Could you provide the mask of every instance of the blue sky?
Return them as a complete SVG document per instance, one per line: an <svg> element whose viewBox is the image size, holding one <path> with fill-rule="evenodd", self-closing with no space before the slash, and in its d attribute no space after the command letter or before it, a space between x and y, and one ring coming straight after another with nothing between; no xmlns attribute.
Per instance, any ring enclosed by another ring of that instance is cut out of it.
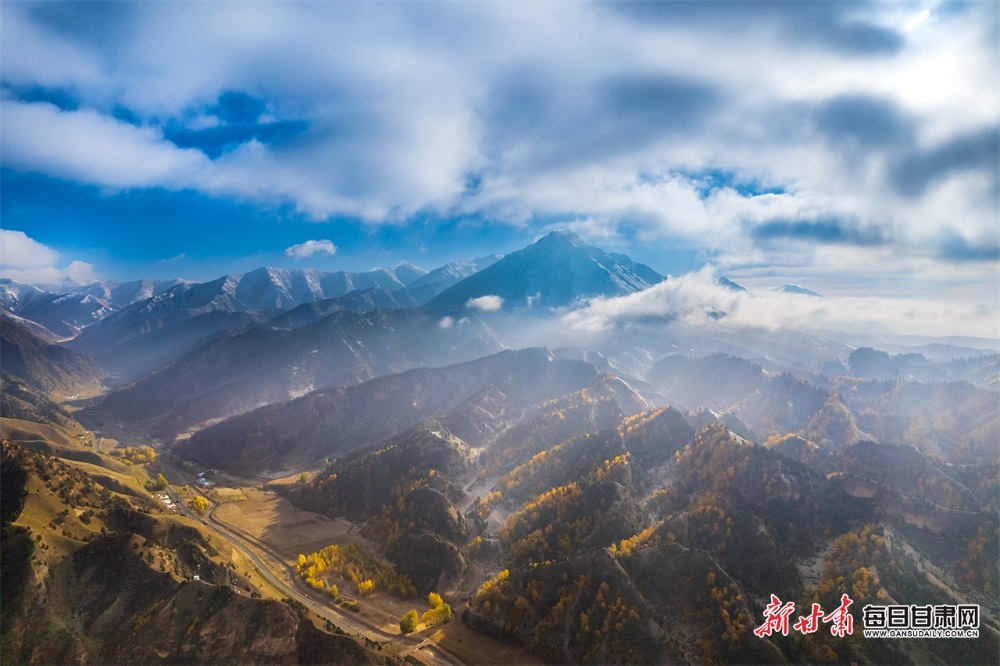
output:
<svg viewBox="0 0 1000 666"><path fill-rule="evenodd" d="M675 275L704 267L759 288L793 281L827 294L869 292L886 297L960 302L979 312L996 310L1000 253L1000 9L996 2L926 2L340 3L6 2L1 5L0 180L3 276L34 282L181 277L201 280L262 265L360 270L407 260L429 269L451 260L517 249L552 228L572 228L589 241Z"/></svg>

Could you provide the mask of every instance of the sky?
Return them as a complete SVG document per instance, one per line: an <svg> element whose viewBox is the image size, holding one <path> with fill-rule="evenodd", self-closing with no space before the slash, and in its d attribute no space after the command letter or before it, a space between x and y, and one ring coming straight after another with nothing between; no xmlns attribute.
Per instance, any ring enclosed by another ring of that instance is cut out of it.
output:
<svg viewBox="0 0 1000 666"><path fill-rule="evenodd" d="M408 261L428 269L453 261L519 249L553 228L570 229L606 251L623 252L666 275L725 275L758 291L793 282L831 297L884 299L901 307L960 306L976 332L996 335L1000 275L1000 2L390 2L12 2L0 3L0 276L36 284L181 277L200 281L265 265L360 271Z"/></svg>

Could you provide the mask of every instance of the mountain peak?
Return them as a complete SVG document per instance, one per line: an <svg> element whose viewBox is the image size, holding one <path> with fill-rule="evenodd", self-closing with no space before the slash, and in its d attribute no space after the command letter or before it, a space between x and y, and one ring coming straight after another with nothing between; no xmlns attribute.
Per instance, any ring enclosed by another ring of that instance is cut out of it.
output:
<svg viewBox="0 0 1000 666"><path fill-rule="evenodd" d="M799 285L791 284L785 284L777 290L782 293L804 295L815 297L821 297L821 294L818 293Z"/></svg>
<svg viewBox="0 0 1000 666"><path fill-rule="evenodd" d="M736 292L746 292L746 288L726 277L723 276L718 278L715 282L716 285L730 290Z"/></svg>
<svg viewBox="0 0 1000 666"><path fill-rule="evenodd" d="M569 243L578 246L586 246L586 244L578 234L569 230L562 229L555 230L538 239L534 244L565 243Z"/></svg>
<svg viewBox="0 0 1000 666"><path fill-rule="evenodd" d="M450 287L427 303L432 306L459 306L485 296L501 297L506 307L521 308L543 307L552 308L562 307L577 301L599 296L612 297L641 291L661 281L663 277L647 266L634 262L626 256L609 254L598 248L587 244L573 232L560 230L551 232L525 248L511 253L490 266Z"/></svg>
<svg viewBox="0 0 1000 666"><path fill-rule="evenodd" d="M391 271L402 284L408 286L416 280L427 274L428 271L413 264L408 262L399 262Z"/></svg>

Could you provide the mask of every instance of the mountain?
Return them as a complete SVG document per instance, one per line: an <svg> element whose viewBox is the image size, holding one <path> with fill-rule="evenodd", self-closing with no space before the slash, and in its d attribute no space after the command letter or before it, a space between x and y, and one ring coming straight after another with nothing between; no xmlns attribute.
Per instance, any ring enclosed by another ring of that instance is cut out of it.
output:
<svg viewBox="0 0 1000 666"><path fill-rule="evenodd" d="M466 543L466 520L454 504L456 481L472 468L474 457L468 445L437 423L424 422L375 445L356 450L336 459L310 484L283 488L284 493L291 493L301 506L314 505L319 512L347 517L356 523L371 520L372 532L378 531L385 544L385 554L398 563L397 568L424 595L438 588L443 573L451 577L464 573L468 566L459 549Z"/></svg>
<svg viewBox="0 0 1000 666"><path fill-rule="evenodd" d="M60 336L39 323L23 318L4 310L0 310L0 317L7 321L15 323L31 332L35 336L47 344L55 344L62 340Z"/></svg>
<svg viewBox="0 0 1000 666"><path fill-rule="evenodd" d="M815 297L823 297L818 293L813 291L799 285L790 284L786 284L776 290L782 293L803 295Z"/></svg>
<svg viewBox="0 0 1000 666"><path fill-rule="evenodd" d="M64 294L46 293L32 299L17 310L17 315L36 322L65 337L75 336L83 329L108 316L116 310L107 300L89 294L77 293Z"/></svg>
<svg viewBox="0 0 1000 666"><path fill-rule="evenodd" d="M917 370L922 370L930 364L926 358L919 354L908 354L892 356L885 352L871 348L860 348L853 351L848 357L847 364L850 371L854 376L870 379L884 380L889 379L901 379Z"/></svg>
<svg viewBox="0 0 1000 666"><path fill-rule="evenodd" d="M715 282L716 285L726 288L732 291L739 292L746 292L747 290L741 285L735 282L728 278L724 277L719 277Z"/></svg>
<svg viewBox="0 0 1000 666"><path fill-rule="evenodd" d="M34 299L47 293L44 290L32 285L26 285L7 278L0 278L0 307L10 312L15 313Z"/></svg>
<svg viewBox="0 0 1000 666"><path fill-rule="evenodd" d="M339 297L305 303L283 313L266 323L267 328L297 328L320 320L336 312L346 311L365 312L381 308L388 309L398 309L417 306L419 304L412 296L408 288L391 291L376 287L371 289L355 290Z"/></svg>
<svg viewBox="0 0 1000 666"><path fill-rule="evenodd" d="M275 469L284 465L309 463L338 452L397 433L421 420L466 411L470 400L488 388L499 393L491 397L494 404L503 404L502 411L515 413L531 405L595 383L601 377L597 368L583 362L559 360L546 350L529 349L517 351L504 351L472 361L440 368L422 368L382 377L357 385L319 390L290 402L267 406L199 431L177 448L182 455L200 460L212 466L259 474L264 468ZM467 426L458 430L463 433L474 431Z"/></svg>
<svg viewBox="0 0 1000 666"><path fill-rule="evenodd" d="M71 345L91 345L106 365L143 376L79 409L61 396L97 382L101 371L57 341L64 337L15 314L3 314L2 418L2 663L268 662L426 660L437 643L444 659L473 663L523 663L529 656L550 663L998 663L1000 527L998 523L998 356L986 341L847 338L838 333L733 328L719 318L619 317L596 337L568 325L555 309L600 294L629 293L660 278L638 265L558 232L506 257L454 263L426 274L410 264L362 275L264 269L200 284L100 283L63 296L7 282L0 291L5 310L36 306L67 325L74 308L109 307L113 311L83 329ZM914 642L861 637L865 606L979 604L982 622L980 639ZM828 615L848 594L856 634L838 637L823 624L816 633L756 636L772 594L805 613L815 602ZM327 633L296 603L271 602L262 571L291 561L292 598L326 604L365 645ZM411 637L393 629L419 591L432 607ZM470 631L511 641L531 655L501 656ZM240 531L268 556L257 570L227 526ZM491 295L505 300L504 312L480 316L467 300ZM437 598L462 617L439 629ZM200 519L184 509L204 497L215 506ZM171 501L149 495L161 472Z"/></svg>
<svg viewBox="0 0 1000 666"><path fill-rule="evenodd" d="M14 377L43 393L55 393L66 395L83 391L91 391L97 388L104 373L98 366L85 356L49 342L19 322L17 318L6 313L0 313L0 339L2 339L3 373Z"/></svg>
<svg viewBox="0 0 1000 666"><path fill-rule="evenodd" d="M859 427L880 443L910 445L925 455L953 463L982 464L997 461L996 442L1000 440L1000 395L997 391L978 388L963 381L926 383L918 382L873 382L847 383L839 388L843 401L853 413Z"/></svg>
<svg viewBox="0 0 1000 666"><path fill-rule="evenodd" d="M311 269L292 270L265 267L243 274L231 274L206 283L189 285L187 290L172 289L162 295L156 305L158 309L171 308L171 302L186 307L204 307L210 303L228 310L248 312L272 309L288 309L304 303L343 295L356 289L380 288L391 291L405 286L392 270L380 269L367 272L324 272ZM412 276L413 270L404 266L403 272Z"/></svg>
<svg viewBox="0 0 1000 666"><path fill-rule="evenodd" d="M271 309L287 309L304 303L343 295L356 289L369 289L375 287L392 290L406 286L392 270L381 269L360 273L343 272L327 273L310 269L292 270L269 268L261 268L246 274L228 276L232 289L232 294L238 305L248 311ZM411 273L405 267L403 272Z"/></svg>
<svg viewBox="0 0 1000 666"><path fill-rule="evenodd" d="M264 267L245 274L233 274L202 284L177 279L164 281L140 280L123 283L105 281L66 290L48 291L6 279L0 280L0 307L45 326L65 337L74 337L84 329L120 311L127 310L127 314L77 344L80 350L97 353L108 358L114 373L124 369L112 359L122 355L105 348L121 342L122 330L139 330L145 332L165 327L162 318L166 315L192 309L201 310L187 317L203 315L209 311L236 312L253 312L286 310L305 303L341 296L355 290L383 289L387 292L397 291L427 274L425 270L409 263L402 263L392 270L379 269L367 272L324 272L310 269L290 270ZM210 334L214 330L233 330L233 322L217 317L215 323L202 328L200 338ZM139 363L143 370L128 370L133 373L150 369L157 363ZM251 323L265 322L268 317L255 317ZM417 303L411 299L403 298L408 305ZM133 358L138 350L127 350Z"/></svg>
<svg viewBox="0 0 1000 666"><path fill-rule="evenodd" d="M157 295L178 285L190 282L179 279L171 280L139 280L123 283L108 281L101 281L85 287L73 290L73 293L91 295L104 300L116 308L121 308Z"/></svg>
<svg viewBox="0 0 1000 666"><path fill-rule="evenodd" d="M122 384L161 366L213 336L237 333L272 318L277 311L253 312L234 299L232 281L227 277L210 283L198 284L184 284L118 311L89 327L66 345L72 349L89 354Z"/></svg>
<svg viewBox="0 0 1000 666"><path fill-rule="evenodd" d="M425 269L407 262L401 262L391 270L393 274L403 285L408 286L428 273Z"/></svg>
<svg viewBox="0 0 1000 666"><path fill-rule="evenodd" d="M133 475L146 473L91 453L94 458L110 467L68 461L4 441L2 445L3 538L0 542L4 602L0 611L4 632L0 646L2 663L304 663L385 664L394 662L354 638L319 630L304 612L291 604L261 598L258 579L237 551L195 521L175 515L141 489Z"/></svg>
<svg viewBox="0 0 1000 666"><path fill-rule="evenodd" d="M441 315L415 310L376 310L369 312L338 312L313 324L291 330L253 328L241 334L212 340L190 351L161 370L109 395L102 404L84 412L100 421L141 423L161 434L175 434L192 425L245 412L269 403L284 401L319 388L357 384L384 374L425 366L439 366L479 357L502 350L504 346L484 322L469 316L464 323L443 327Z"/></svg>
<svg viewBox="0 0 1000 666"><path fill-rule="evenodd" d="M47 327L54 332L64 337L73 337L87 327L128 305L149 298L184 282L180 280L159 281L143 280L125 283L103 281L86 286L47 291L33 286L23 285L4 278L0 283L0 307Z"/></svg>
<svg viewBox="0 0 1000 666"><path fill-rule="evenodd" d="M591 433L522 455L523 463L499 479L466 516L471 540L469 572L479 567L499 572L475 588L463 621L480 632L517 641L548 663L623 662L680 663L811 663L836 658L859 663L899 663L921 659L909 644L836 638L823 631L807 636L792 631L789 640L760 639L752 630L761 623L764 601L772 594L806 608L813 602L834 609L846 592L857 606L935 597L942 581L907 554L916 542L935 562L961 560L962 577L945 574L953 598L975 599L997 579L992 567L984 578L976 567L996 556L995 512L985 513L993 486L959 503L961 487L908 447L856 446L828 459L836 473L816 472L772 449L745 444L716 423L694 434L678 413L670 409L626 417L615 431ZM952 648L937 642L927 648L945 661L992 662L998 651L993 628L989 638L955 645L963 654L944 657ZM927 499L901 498L883 479L899 472L902 493ZM990 477L997 468L975 468L979 481ZM319 476L313 486L339 482L333 477ZM787 452L800 451L809 444L800 438ZM916 524L930 520L938 538ZM948 508L932 505L953 498Z"/></svg>
<svg viewBox="0 0 1000 666"><path fill-rule="evenodd" d="M533 307L553 308L568 305L578 300L600 296L620 296L640 291L662 281L663 277L647 266L636 263L624 255L607 253L584 243L575 233L556 231L545 236L530 246L510 254L471 276L464 279L430 300L427 305L432 307L463 305L471 299L486 296L497 296L503 299L505 307L515 309Z"/></svg>
<svg viewBox="0 0 1000 666"><path fill-rule="evenodd" d="M713 354L700 358L672 355L663 358L650 369L647 379L656 391L667 398L673 405L681 405L690 410L704 406L718 413L731 412L736 418L733 430L756 439L775 433L797 432L807 427L825 406L830 398L828 391L785 373L768 373L757 363L726 354Z"/></svg>
<svg viewBox="0 0 1000 666"><path fill-rule="evenodd" d="M403 288L403 284L391 270L379 270L362 273L329 273L309 269L295 270L261 268L248 273L227 275L206 283L183 283L111 314L85 330L68 345L73 349L91 354L93 358L123 383L164 365L188 350L214 337L231 335L268 321L281 311L319 300L342 296L357 289L377 288L392 291ZM403 267L403 273L413 275L414 270Z"/></svg>
<svg viewBox="0 0 1000 666"><path fill-rule="evenodd" d="M335 312L344 311L368 311L378 308L389 308L393 309L419 306L461 280L496 262L501 255L491 255L468 262L464 261L453 262L429 272L410 265L397 266L394 271L398 275L403 268L409 271L406 275L418 275L404 287L390 291L382 288L357 289L338 297L305 303L284 313L267 323L268 327L283 328L294 328L315 322Z"/></svg>
<svg viewBox="0 0 1000 666"><path fill-rule="evenodd" d="M437 371L439 379L457 381L469 388L468 377L495 380L448 416L426 420L376 443L337 453L319 474L295 484L276 484L274 488L299 505L330 516L343 516L354 522L366 522L366 533L382 542L385 552L422 592L441 588L442 582L463 576L468 570L468 528L470 523L480 530L482 502L471 496L472 490L492 474L483 464L482 453L507 447L509 440L465 428L477 415L485 422L511 423L520 420L526 404L534 405L524 420L529 428L511 427L536 434L552 456L534 456L530 462L502 478L496 486L503 488L504 508L517 506L565 479L573 480L615 453L605 437L589 437L595 423L619 424L623 412L630 414L649 406L619 379L597 373L595 368L579 361L561 361L542 348L503 353L482 360ZM559 446L558 434L571 436L570 431L580 433L571 445ZM546 396L586 383L585 387L541 403ZM416 371L397 376L412 390ZM525 468L545 467L545 473L525 478ZM339 433L326 441L341 443L342 428L319 428ZM669 429L670 414L655 429L659 435ZM373 395L389 397L392 392L371 387ZM405 405L410 396L397 394L392 400ZM691 439L681 431L678 441L681 446ZM441 384L443 397L450 399L446 384ZM413 393L419 403L427 390ZM317 408L308 417L329 412ZM459 507L474 507L464 516ZM682 416L674 414L693 435ZM374 385L393 378L383 378L369 383ZM559 428L560 424L572 424L568 430Z"/></svg>
<svg viewBox="0 0 1000 666"><path fill-rule="evenodd" d="M498 433L481 454L480 465L488 474L505 474L544 451L572 439L615 428L627 417L649 409L651 405L624 381L617 377L605 375L601 380L578 391L535 406L516 423Z"/></svg>
<svg viewBox="0 0 1000 666"><path fill-rule="evenodd" d="M952 380L963 380L983 388L995 388L1000 382L1000 354L983 354L973 355L973 351L965 351L965 358L952 358L945 360L933 360L921 353L910 351L894 355L868 347L861 347L851 352L847 359L847 365L852 376L873 380L916 380L926 382L932 382Z"/></svg>
<svg viewBox="0 0 1000 666"><path fill-rule="evenodd" d="M494 264L501 259L501 255L494 254L468 261L458 261L447 264L429 272L407 285L407 291L417 303L424 303L460 281Z"/></svg>

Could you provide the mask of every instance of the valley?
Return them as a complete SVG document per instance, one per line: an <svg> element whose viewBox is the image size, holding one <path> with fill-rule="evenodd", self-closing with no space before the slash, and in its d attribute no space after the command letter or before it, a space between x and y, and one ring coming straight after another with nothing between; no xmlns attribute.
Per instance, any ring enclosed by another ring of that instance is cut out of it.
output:
<svg viewBox="0 0 1000 666"><path fill-rule="evenodd" d="M1000 557L1000 398L996 341L894 340L879 350L832 331L743 329L717 308L704 322L643 316L590 331L575 325L590 307L671 287L670 277L556 231L520 251L425 271L409 265L357 275L262 269L201 284L178 281L88 288L103 310L84 298L48 298L22 285L6 284L2 366L4 663L238 662L243 663L920 663L994 663L1000 659L996 560ZM978 639L863 638L864 605L978 605ZM760 633L772 594L803 608L836 609L844 594L852 599L853 637L820 632ZM730 280L707 285L750 308L756 298ZM823 298L786 289L782 298Z"/></svg>
<svg viewBox="0 0 1000 666"><path fill-rule="evenodd" d="M212 503L206 513L208 522L217 534L241 550L273 588L281 594L296 600L322 620L331 621L338 627L368 644L378 645L403 659L408 655L422 663L433 664L471 663L473 654L479 659L521 664L541 663L530 655L507 644L471 632L456 623L407 635L399 634L399 619L407 610L406 605L384 595L369 596L357 612L330 605L328 599L306 586L295 572L298 554L314 552L330 545L355 545L367 551L374 550L375 545L358 534L359 528L343 519L333 519L296 508L278 495L253 486L216 485L203 493ZM166 469L176 486L187 486L197 477L161 460L159 466ZM198 519L178 497L177 504L185 514Z"/></svg>

